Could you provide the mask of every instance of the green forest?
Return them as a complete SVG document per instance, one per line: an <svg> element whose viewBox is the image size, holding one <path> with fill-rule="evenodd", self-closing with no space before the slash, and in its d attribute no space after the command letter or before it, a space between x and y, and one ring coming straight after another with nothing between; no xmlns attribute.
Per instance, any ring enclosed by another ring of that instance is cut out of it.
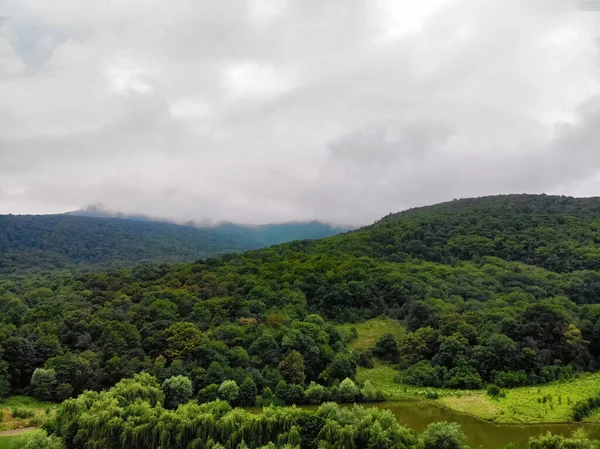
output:
<svg viewBox="0 0 600 449"><path fill-rule="evenodd" d="M401 426L385 410L335 405L385 401L385 387L358 377L356 372L383 365L393 370L397 384L433 389L486 390L489 397L501 396L512 388L538 386L571 379L600 369L600 200L540 195L508 195L456 201L389 215L370 226L320 240L296 241L242 253L203 258L191 263L165 263L152 256L153 262L101 271L55 270L44 273L7 270L0 278L0 396L29 395L43 401L65 402L45 426L44 444L62 443L67 449L160 448L409 448L465 448L464 434L454 425L440 422L420 435ZM72 261L107 261L116 255L92 244L100 231L83 227L93 234L83 238L66 227L60 237L49 240L42 249L66 248L61 255ZM370 345L354 345L361 322L378 316L397 322L406 332L380 334ZM569 437L547 435L531 441L531 448L592 448L599 444L580 434ZM9 224L0 248L36 248L34 223L20 228ZM570 404L574 421L593 415L600 407L600 397ZM131 250L104 236L99 242L122 255ZM147 223L134 223L131 232L141 237ZM323 405L315 410L277 406L292 405ZM35 252L26 250L26 260L36 264ZM239 408L266 407L261 414ZM4 265L22 263L3 255ZM120 234L134 247L141 242Z"/></svg>
<svg viewBox="0 0 600 449"><path fill-rule="evenodd" d="M189 262L221 254L260 248L293 240L324 238L346 230L317 222L295 222L254 226L245 226L227 223L201 227L181 225L153 220L147 218L125 219L110 217L80 215L76 213L53 215L0 215L0 273L45 272L60 268L87 269L91 267L109 269L136 265L142 262Z"/></svg>

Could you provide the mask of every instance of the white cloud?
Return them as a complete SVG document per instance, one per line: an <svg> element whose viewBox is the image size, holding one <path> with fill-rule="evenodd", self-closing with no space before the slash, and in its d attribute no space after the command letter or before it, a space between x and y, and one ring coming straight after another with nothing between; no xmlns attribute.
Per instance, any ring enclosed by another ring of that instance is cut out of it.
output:
<svg viewBox="0 0 600 449"><path fill-rule="evenodd" d="M108 208L182 220L210 218L246 222L260 222L316 218L341 223L365 223L402 208L464 196L524 191L599 194L600 159L594 151L600 127L596 98L600 82L595 13L578 11L570 0L454 0L400 1L334 0L326 2L251 0L241 2L181 0L173 3L151 0L119 2L60 0L7 0L4 15L11 15L12 31L0 35L0 213L62 211L92 203L104 203Z"/></svg>

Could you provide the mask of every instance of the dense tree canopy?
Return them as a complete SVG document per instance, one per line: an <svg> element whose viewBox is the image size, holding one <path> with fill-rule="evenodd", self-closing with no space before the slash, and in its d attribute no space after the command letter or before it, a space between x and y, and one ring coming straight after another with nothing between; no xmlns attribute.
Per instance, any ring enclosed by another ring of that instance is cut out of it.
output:
<svg viewBox="0 0 600 449"><path fill-rule="evenodd" d="M162 382L176 375L190 378L194 396L214 401L224 381L234 381L239 390L235 401L250 402L249 391L270 392L271 399L285 403L340 399L340 384L347 378L353 382L357 364L371 364L368 353L351 353L334 322L354 322L384 314L405 324L408 331L404 336L385 335L372 349L375 356L399 366L399 379L419 385L477 389L490 382L503 387L545 382L586 370L596 370L600 364L600 272L597 264L600 200L526 195L462 200L389 216L369 227L316 242L298 242L186 264L148 264L126 269L92 273L56 272L46 275L6 275L0 279L0 395L26 392L57 400L114 385L121 379L146 370Z"/></svg>

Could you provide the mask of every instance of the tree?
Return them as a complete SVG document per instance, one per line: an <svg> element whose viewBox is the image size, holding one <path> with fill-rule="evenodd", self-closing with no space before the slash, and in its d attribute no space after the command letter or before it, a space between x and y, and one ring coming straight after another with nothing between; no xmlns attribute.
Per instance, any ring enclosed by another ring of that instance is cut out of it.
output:
<svg viewBox="0 0 600 449"><path fill-rule="evenodd" d="M193 394L193 389L191 380L187 377L180 375L167 378L162 385L162 390L165 397L165 408L176 409L179 405L188 402Z"/></svg>
<svg viewBox="0 0 600 449"><path fill-rule="evenodd" d="M466 438L459 425L455 423L439 422L429 424L429 425L423 435L424 449L462 449L466 447Z"/></svg>
<svg viewBox="0 0 600 449"><path fill-rule="evenodd" d="M360 392L359 388L356 385L351 379L345 378L340 384L339 389L340 401L346 403L351 403L355 401Z"/></svg>
<svg viewBox="0 0 600 449"><path fill-rule="evenodd" d="M291 350L279 364L278 368L282 376L287 383L296 384L303 384L305 379L304 368L304 360L302 356L298 351Z"/></svg>
<svg viewBox="0 0 600 449"><path fill-rule="evenodd" d="M219 398L228 402L231 404L234 404L239 394L239 388L237 384L234 380L224 380L219 387L218 394Z"/></svg>
<svg viewBox="0 0 600 449"><path fill-rule="evenodd" d="M177 322L170 326L166 331L167 335L167 356L173 359L179 359L193 356L202 346L204 343L204 338L202 332L193 323L187 322Z"/></svg>
<svg viewBox="0 0 600 449"><path fill-rule="evenodd" d="M399 348L397 343L393 335L389 333L384 335L377 341L376 346L373 352L376 356L382 359L382 360L393 361L397 360Z"/></svg>
<svg viewBox="0 0 600 449"><path fill-rule="evenodd" d="M198 402L201 403L210 402L214 401L218 398L219 388L218 384L210 384L204 388L199 391L198 396Z"/></svg>
<svg viewBox="0 0 600 449"><path fill-rule="evenodd" d="M56 372L54 369L49 369L37 368L34 372L31 379L31 388L33 396L43 401L51 401L55 399L56 395L56 389L57 385Z"/></svg>
<svg viewBox="0 0 600 449"><path fill-rule="evenodd" d="M250 377L246 377L243 383L240 385L238 399L237 401L238 405L246 407L253 407L256 403L257 388L255 382Z"/></svg>
<svg viewBox="0 0 600 449"><path fill-rule="evenodd" d="M330 383L336 380L341 380L347 378L354 379L356 374L357 366L356 362L350 354L344 353L337 353L333 361L322 374L321 377Z"/></svg>

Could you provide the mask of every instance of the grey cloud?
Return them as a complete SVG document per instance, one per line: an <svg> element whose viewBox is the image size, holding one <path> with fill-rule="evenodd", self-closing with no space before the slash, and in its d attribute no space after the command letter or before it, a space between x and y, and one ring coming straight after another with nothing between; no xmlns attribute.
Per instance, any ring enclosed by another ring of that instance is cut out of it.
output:
<svg viewBox="0 0 600 449"><path fill-rule="evenodd" d="M167 217L178 221L216 219L251 223L316 218L337 223L360 224L407 207L460 197L521 191L600 194L594 180L600 171L598 147L598 49L592 40L599 32L590 13L579 11L572 1L471 0L410 2L351 0L321 2L260 0L235 1L122 2L110 6L100 0L76 1L8 0L12 24L20 20L35 24L35 34L27 34L27 27L4 28L0 60L22 65L0 78L0 213L59 211L101 202L111 209ZM36 60L24 70L22 63ZM25 38L29 45L16 45Z"/></svg>

